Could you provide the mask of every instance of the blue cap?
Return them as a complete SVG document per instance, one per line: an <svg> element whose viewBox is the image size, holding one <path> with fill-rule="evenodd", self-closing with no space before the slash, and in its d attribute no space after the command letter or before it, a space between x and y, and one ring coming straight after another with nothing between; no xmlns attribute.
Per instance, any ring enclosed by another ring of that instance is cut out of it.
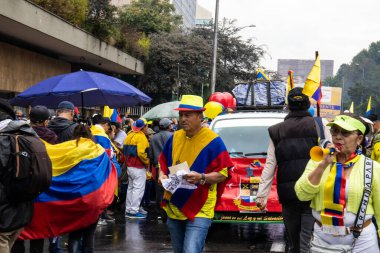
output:
<svg viewBox="0 0 380 253"><path fill-rule="evenodd" d="M133 124L132 129L134 132L138 132L139 131L146 125L144 121L145 120L139 119L137 119Z"/></svg>
<svg viewBox="0 0 380 253"><path fill-rule="evenodd" d="M74 110L74 104L68 101L63 101L59 103L58 108L59 109L63 109Z"/></svg>

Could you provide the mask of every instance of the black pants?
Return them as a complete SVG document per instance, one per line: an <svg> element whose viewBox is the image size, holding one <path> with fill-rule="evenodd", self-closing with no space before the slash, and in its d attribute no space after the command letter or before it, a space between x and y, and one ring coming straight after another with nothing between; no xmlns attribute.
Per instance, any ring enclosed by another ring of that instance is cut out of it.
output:
<svg viewBox="0 0 380 253"><path fill-rule="evenodd" d="M95 223L85 228L72 232L69 234L68 247L68 252L71 253L76 253L80 252L85 253L93 253L94 245L94 236L97 225L97 220ZM81 245L81 241L82 239L82 243Z"/></svg>
<svg viewBox="0 0 380 253"><path fill-rule="evenodd" d="M33 240L30 240L30 253L43 253L44 243L44 239L37 239ZM25 253L25 241L23 240L18 240L20 239L16 240L11 250L11 253Z"/></svg>
<svg viewBox="0 0 380 253"><path fill-rule="evenodd" d="M311 209L309 206L309 202L300 203L282 204L282 213L284 220L284 222L289 241L289 253L298 253L300 252L305 253L309 252L309 245L311 238L313 230L313 226L315 221L313 215L312 217Z"/></svg>

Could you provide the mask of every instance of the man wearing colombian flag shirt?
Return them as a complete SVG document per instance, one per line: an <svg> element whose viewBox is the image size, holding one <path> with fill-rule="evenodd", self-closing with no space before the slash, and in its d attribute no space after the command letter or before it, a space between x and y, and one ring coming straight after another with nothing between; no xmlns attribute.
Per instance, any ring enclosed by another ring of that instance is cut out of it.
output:
<svg viewBox="0 0 380 253"><path fill-rule="evenodd" d="M217 184L224 181L228 175L228 168L233 166L232 162L224 144L220 137L215 133L209 129L201 126L203 115L203 100L200 96L184 95L181 100L178 110L179 112L179 122L182 128L174 133L165 144L162 152L159 158L160 172L159 182L167 178L170 173L170 167L187 162L190 172L183 177L189 182L196 185L197 189L187 189L179 188L172 194L165 190L162 205L168 216L167 225L170 232L174 253L197 253L202 252L207 234L213 218L217 195Z"/></svg>

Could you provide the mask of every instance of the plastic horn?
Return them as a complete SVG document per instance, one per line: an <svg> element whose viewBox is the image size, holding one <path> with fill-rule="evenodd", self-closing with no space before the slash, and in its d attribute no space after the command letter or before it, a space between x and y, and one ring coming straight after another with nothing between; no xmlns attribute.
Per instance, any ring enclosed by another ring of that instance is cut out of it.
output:
<svg viewBox="0 0 380 253"><path fill-rule="evenodd" d="M310 155L311 159L318 162L322 160L323 160L324 156L328 154L333 154L335 153L335 149L333 148L326 148L324 149L318 146L314 146L310 151Z"/></svg>

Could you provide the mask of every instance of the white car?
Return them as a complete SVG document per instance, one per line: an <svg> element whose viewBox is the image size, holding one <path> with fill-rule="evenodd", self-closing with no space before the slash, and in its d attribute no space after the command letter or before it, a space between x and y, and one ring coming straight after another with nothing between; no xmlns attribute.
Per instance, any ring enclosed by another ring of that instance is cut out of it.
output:
<svg viewBox="0 0 380 253"><path fill-rule="evenodd" d="M276 178L274 179L267 204L267 211L262 213L256 205L256 197L261 173L264 168L269 140L268 127L283 121L287 113L282 110L269 110L271 111L237 112L216 117L211 123L210 128L221 137L227 148L234 163L234 168L230 170L229 178L220 185L217 204L215 210L214 222L244 222L275 223L282 222L281 210L281 206L278 201L276 186Z"/></svg>

